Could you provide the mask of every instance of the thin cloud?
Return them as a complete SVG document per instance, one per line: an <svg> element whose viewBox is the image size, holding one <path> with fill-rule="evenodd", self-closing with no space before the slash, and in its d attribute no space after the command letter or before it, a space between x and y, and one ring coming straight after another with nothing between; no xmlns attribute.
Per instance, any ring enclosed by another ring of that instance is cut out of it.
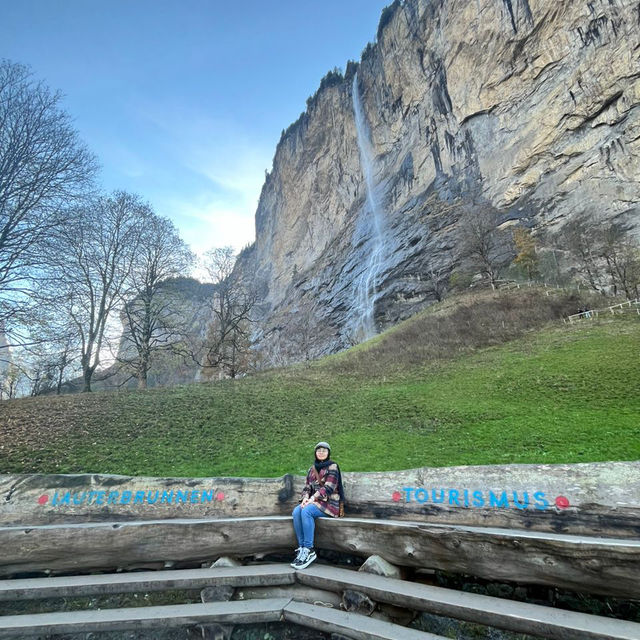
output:
<svg viewBox="0 0 640 640"><path fill-rule="evenodd" d="M213 247L231 245L237 251L254 241L254 210L233 202L226 202L211 194L201 194L193 200L173 201L166 203L167 213L180 227L182 236L195 252L200 254Z"/></svg>
<svg viewBox="0 0 640 640"><path fill-rule="evenodd" d="M238 250L254 240L254 217L266 170L271 165L273 149L270 145L257 143L234 122L211 117L192 108L178 107L159 108L154 104L152 108L139 109L139 117L143 117L161 131L167 153L173 162L194 176L202 187L192 196L184 192L164 199L164 212L176 221L185 240L198 252L217 246L230 245Z"/></svg>

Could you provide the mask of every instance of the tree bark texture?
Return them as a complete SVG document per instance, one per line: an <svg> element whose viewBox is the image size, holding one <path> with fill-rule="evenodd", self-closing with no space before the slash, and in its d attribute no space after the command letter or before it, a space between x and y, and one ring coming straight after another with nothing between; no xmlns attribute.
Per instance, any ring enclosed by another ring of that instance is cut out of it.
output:
<svg viewBox="0 0 640 640"><path fill-rule="evenodd" d="M394 472L343 473L346 501L346 515L354 517L418 521L430 523L509 528L572 534L640 538L640 461L564 465L526 465L426 468ZM297 503L304 481L303 477L288 475L278 478L150 478L91 474L77 475L35 475L0 475L0 524L19 525L184 518L216 518L279 515L289 515Z"/></svg>
<svg viewBox="0 0 640 640"><path fill-rule="evenodd" d="M491 580L538 584L625 598L640 599L640 541L586 537L522 531L347 518L328 518L317 521L315 547L366 556L377 554L400 566L428 568L473 575ZM11 551L0 557L0 575L7 576L35 572L78 572L123 568L142 562L197 563L225 555L244 556L294 549L295 541L291 519L287 517L267 517L200 520L189 519L148 522L104 523L26 527L0 527L0 547Z"/></svg>

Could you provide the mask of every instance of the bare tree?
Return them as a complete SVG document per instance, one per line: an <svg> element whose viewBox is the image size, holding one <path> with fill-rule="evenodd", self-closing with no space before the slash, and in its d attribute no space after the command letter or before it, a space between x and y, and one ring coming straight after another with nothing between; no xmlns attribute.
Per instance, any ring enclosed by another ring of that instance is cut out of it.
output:
<svg viewBox="0 0 640 640"><path fill-rule="evenodd" d="M147 387L148 373L157 352L173 350L185 338L187 321L183 306L183 298L170 281L189 273L193 262L193 256L187 245L183 242L174 226L168 219L159 217L148 210L143 214L137 252L129 277L126 293L129 299L123 306L124 331L117 360L130 366L141 390Z"/></svg>
<svg viewBox="0 0 640 640"><path fill-rule="evenodd" d="M423 272L421 278L426 284L427 292L434 296L437 301L441 301L446 294L452 267L452 260L449 252L445 252L444 263L437 265L433 262L429 262Z"/></svg>
<svg viewBox="0 0 640 640"><path fill-rule="evenodd" d="M34 81L28 68L5 60L0 62L0 320L6 321L9 332L11 323L28 307L29 295L33 289L32 282L37 270L43 263L43 241L60 223L67 205L85 191L95 173L96 165L94 158L80 142L69 117L59 106L61 95L50 91L45 85Z"/></svg>
<svg viewBox="0 0 640 640"><path fill-rule="evenodd" d="M62 387L70 369L74 368L77 358L78 351L76 342L78 338L71 333L66 335L62 335L53 343L54 347L51 352L51 356L49 359L49 370L56 394L60 395L62 391Z"/></svg>
<svg viewBox="0 0 640 640"><path fill-rule="evenodd" d="M619 224L606 220L600 216L586 215L572 220L563 227L554 239L556 245L568 251L576 262L576 270L585 282L593 289L604 294L609 290L615 295L621 292L629 299L638 297L640 285L640 249L626 228Z"/></svg>
<svg viewBox="0 0 640 640"><path fill-rule="evenodd" d="M66 378L71 371L77 373L76 365L80 355L80 347L76 330L66 322L68 317L64 309L53 304L47 304L47 299L41 298L41 305L34 322L30 327L30 343L22 348L27 365L25 375L30 379L32 396L55 391L59 396Z"/></svg>
<svg viewBox="0 0 640 640"><path fill-rule="evenodd" d="M599 225L599 253L606 265L606 270L609 276L614 295L622 290L628 300L637 298L640 285L640 254L639 247L633 242L626 229L617 224Z"/></svg>
<svg viewBox="0 0 640 640"><path fill-rule="evenodd" d="M4 372L0 376L0 400L5 398L12 399L17 397L19 389L25 378L24 369L16 363L12 362Z"/></svg>
<svg viewBox="0 0 640 640"><path fill-rule="evenodd" d="M499 228L500 217L497 211L487 206L483 206L467 212L460 217L461 233L461 259L471 269L482 274L490 283L492 288L495 289L500 270L509 263L513 254L510 235Z"/></svg>
<svg viewBox="0 0 640 640"><path fill-rule="evenodd" d="M252 314L257 298L254 288L242 281L234 271L236 257L232 247L210 249L205 255L205 267L216 289L212 311L213 315L205 347L204 368L217 370L220 376L228 375L233 378L246 369L250 342L250 328L252 320Z"/></svg>
<svg viewBox="0 0 640 640"><path fill-rule="evenodd" d="M565 225L554 239L556 246L564 250L568 250L577 262L577 270L581 277L594 291L604 293L604 277L603 266L600 260L598 244L600 244L598 224L593 216L582 216L579 218L575 218Z"/></svg>
<svg viewBox="0 0 640 640"><path fill-rule="evenodd" d="M137 196L116 190L110 197L101 197L80 210L76 210L72 219L56 230L51 242L55 244L56 252L51 264L52 272L49 280L50 288L50 298L66 309L71 326L75 328L80 344L80 362L85 392L91 391L91 380L100 363L105 344L108 321L119 310L126 288L129 284L134 261L140 241L141 222L148 213L148 207Z"/></svg>
<svg viewBox="0 0 640 640"><path fill-rule="evenodd" d="M280 362L273 362L279 366L284 366L284 364L299 360L309 361L320 355L320 350L327 338L326 322L324 326L319 321L320 314L318 305L314 302L301 302L295 310L289 314L288 324L281 329L278 346Z"/></svg>

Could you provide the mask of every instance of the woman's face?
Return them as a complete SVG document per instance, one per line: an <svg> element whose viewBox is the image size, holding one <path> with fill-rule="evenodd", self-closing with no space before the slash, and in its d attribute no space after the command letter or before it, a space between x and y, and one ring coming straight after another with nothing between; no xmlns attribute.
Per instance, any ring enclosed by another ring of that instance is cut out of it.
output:
<svg viewBox="0 0 640 640"><path fill-rule="evenodd" d="M320 447L315 450L315 453L316 457L319 461L323 461L327 459L329 453L328 449L323 447Z"/></svg>

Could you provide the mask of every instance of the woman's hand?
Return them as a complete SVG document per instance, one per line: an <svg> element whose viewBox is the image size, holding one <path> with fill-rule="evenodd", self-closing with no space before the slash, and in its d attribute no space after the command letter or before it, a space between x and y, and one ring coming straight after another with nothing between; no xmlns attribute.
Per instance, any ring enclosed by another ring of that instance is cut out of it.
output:
<svg viewBox="0 0 640 640"><path fill-rule="evenodd" d="M301 507L303 508L308 504L316 503L319 502L320 496L316 493L311 496L306 498L302 500Z"/></svg>
<svg viewBox="0 0 640 640"><path fill-rule="evenodd" d="M319 498L318 494L316 493L311 496L307 497L302 500L301 506L303 509L306 505L318 502Z"/></svg>

